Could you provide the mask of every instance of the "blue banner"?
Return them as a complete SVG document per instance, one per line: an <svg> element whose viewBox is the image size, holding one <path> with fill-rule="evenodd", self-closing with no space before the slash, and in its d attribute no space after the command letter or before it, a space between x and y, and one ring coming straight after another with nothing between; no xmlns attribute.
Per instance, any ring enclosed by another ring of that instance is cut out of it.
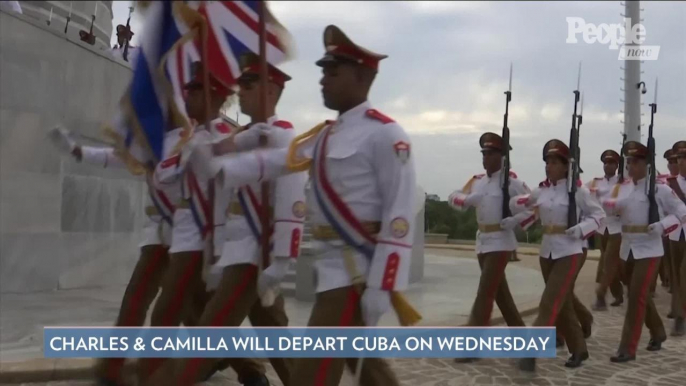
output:
<svg viewBox="0 0 686 386"><path fill-rule="evenodd" d="M146 328L44 327L44 353L47 358L104 358L108 357L147 358L211 357L226 358L242 357L259 358L371 357L382 358L452 358L467 357L490 358L515 358L526 357L551 358L556 356L555 327L527 328L488 327L484 328L464 327L338 328L308 328L304 327L274 328L233 327L229 328Z"/></svg>

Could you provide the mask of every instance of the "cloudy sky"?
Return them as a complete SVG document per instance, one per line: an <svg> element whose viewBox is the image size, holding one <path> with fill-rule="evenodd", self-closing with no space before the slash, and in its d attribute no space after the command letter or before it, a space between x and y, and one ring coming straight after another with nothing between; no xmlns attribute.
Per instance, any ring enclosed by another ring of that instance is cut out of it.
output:
<svg viewBox="0 0 686 386"><path fill-rule="evenodd" d="M579 60L583 63L581 87L585 97L581 144L585 180L602 174L599 153L608 148L619 148L621 139L623 73L617 52L600 43L587 44L579 37L579 44L566 44L568 29L566 17L582 17L588 24L621 23L624 7L618 2L454 2L432 1L395 2L291 2L280 1L269 4L272 11L294 36L297 57L281 67L294 78L288 83L278 109L280 117L292 121L301 132L326 119L335 118L335 113L323 107L318 82L322 72L313 64L323 53L322 32L327 24L337 24L355 43L390 56L380 64L380 72L369 98L374 106L400 123L411 136L419 182L427 192L439 194L443 199L481 169L478 138L485 131L501 131L510 62L514 68L509 124L512 136L514 170L532 186L544 178L543 161L539 158L543 144L552 137L568 141ZM655 125L658 156L677 140L686 138L686 3L668 2L642 2L646 38L644 45L660 45L659 59L642 63L642 78L648 86L643 108L646 137L655 79L659 77L659 106ZM114 2L114 25L126 22L128 2ZM133 31L140 31L141 19L133 20ZM665 171L664 161L660 156L659 169Z"/></svg>

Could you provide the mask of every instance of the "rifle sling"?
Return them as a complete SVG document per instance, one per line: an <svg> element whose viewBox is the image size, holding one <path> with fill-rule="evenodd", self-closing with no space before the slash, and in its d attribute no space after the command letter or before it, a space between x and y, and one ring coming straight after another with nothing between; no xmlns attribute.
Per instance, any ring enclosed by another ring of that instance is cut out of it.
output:
<svg viewBox="0 0 686 386"><path fill-rule="evenodd" d="M686 196L682 190L676 179L668 179L668 184L676 194L681 200L683 202L686 204Z"/></svg>

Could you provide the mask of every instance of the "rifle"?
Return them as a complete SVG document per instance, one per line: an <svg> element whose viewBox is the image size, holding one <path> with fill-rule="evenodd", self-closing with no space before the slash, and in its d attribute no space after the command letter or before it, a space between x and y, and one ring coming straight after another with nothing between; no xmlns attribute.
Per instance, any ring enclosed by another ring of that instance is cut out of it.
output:
<svg viewBox="0 0 686 386"><path fill-rule="evenodd" d="M627 133L623 133L622 136L623 137L622 141L622 145L620 151L619 167L618 182L620 184L624 182L625 162L624 153L624 149L627 137Z"/></svg>
<svg viewBox="0 0 686 386"><path fill-rule="evenodd" d="M577 182L579 178L579 166L578 162L579 152L579 132L577 124L578 123L577 106L580 100L580 94L581 62L579 68L577 84L577 89L573 91L574 97L574 107L572 119L572 126L570 132L569 150L570 154L568 165L568 172L567 187L569 199L568 210L568 229L578 224L578 215L576 203Z"/></svg>
<svg viewBox="0 0 686 386"><path fill-rule="evenodd" d="M95 9L93 14L92 15L92 19L90 28L90 32L86 32L85 30L81 30L79 33L80 37L81 40L91 45L95 44L96 39L93 33L94 22L96 18L98 5L98 3L96 0L95 5Z"/></svg>
<svg viewBox="0 0 686 386"><path fill-rule="evenodd" d="M649 178L647 195L649 200L649 205L648 222L650 225L659 221L659 216L657 203L655 197L656 179L655 150L655 140L653 135L654 123L654 115L656 114L657 100L657 93L658 83L656 78L655 89L654 103L650 104L651 112L651 118L649 127L648 146L648 170Z"/></svg>
<svg viewBox="0 0 686 386"><path fill-rule="evenodd" d="M510 134L508 125L509 105L511 98L512 72L512 62L510 68L509 84L508 91L503 92L506 96L506 107L502 132L503 148L503 162L501 170L502 180L502 192L503 196L502 213L502 219L512 216L509 206L510 196L509 192L510 178L509 174L511 169L510 156Z"/></svg>
<svg viewBox="0 0 686 386"><path fill-rule="evenodd" d="M130 32L130 27L131 13L132 15L134 9L133 7L129 7L129 14L126 25L126 29L127 33L125 45L123 55L123 59L128 62L128 53L129 47L130 35L129 30Z"/></svg>
<svg viewBox="0 0 686 386"><path fill-rule="evenodd" d="M70 22L71 18L73 5L73 1L70 1L70 8L68 16L67 15L66 22L64 32L66 34L68 30L68 26Z"/></svg>

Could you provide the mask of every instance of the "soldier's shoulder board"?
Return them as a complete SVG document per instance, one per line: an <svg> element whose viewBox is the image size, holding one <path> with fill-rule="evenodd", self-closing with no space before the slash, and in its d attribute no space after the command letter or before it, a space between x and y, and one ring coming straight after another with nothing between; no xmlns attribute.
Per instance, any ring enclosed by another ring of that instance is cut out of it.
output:
<svg viewBox="0 0 686 386"><path fill-rule="evenodd" d="M394 123L395 121L391 118L387 116L375 109L368 109L366 112L366 116L379 121L383 123L383 124Z"/></svg>
<svg viewBox="0 0 686 386"><path fill-rule="evenodd" d="M479 179L483 178L486 174L484 173L482 174L478 174L473 176L474 179Z"/></svg>
<svg viewBox="0 0 686 386"><path fill-rule="evenodd" d="M518 177L518 176L514 171L510 171L509 174L510 178L512 178L517 179Z"/></svg>
<svg viewBox="0 0 686 386"><path fill-rule="evenodd" d="M596 177L593 179L599 181L603 180L603 177Z"/></svg>
<svg viewBox="0 0 686 386"><path fill-rule="evenodd" d="M542 188L546 188L550 186L550 183L547 179L539 183L539 187Z"/></svg>
<svg viewBox="0 0 686 386"><path fill-rule="evenodd" d="M273 125L284 129L293 129L293 125L289 122L288 121L278 120L273 123Z"/></svg>

